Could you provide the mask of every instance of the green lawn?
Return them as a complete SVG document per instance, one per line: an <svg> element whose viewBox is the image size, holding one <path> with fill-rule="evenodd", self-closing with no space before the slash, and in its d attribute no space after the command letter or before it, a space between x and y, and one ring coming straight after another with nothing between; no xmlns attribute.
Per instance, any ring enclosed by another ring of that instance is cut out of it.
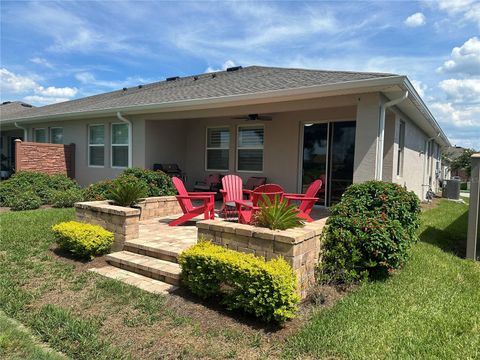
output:
<svg viewBox="0 0 480 360"><path fill-rule="evenodd" d="M441 200L438 206L422 214L421 242L414 246L411 259L405 268L383 282L370 282L358 288L331 308L320 308L301 329L292 331L287 339L272 337L269 332L236 320L233 316L183 298L151 295L133 287L99 277L83 270L79 265L55 258L49 249L52 245L51 225L73 218L73 209L54 209L0 214L0 311L0 351L0 358L56 359L57 353L47 352L32 339L31 334L52 348L74 359L175 358L195 359L202 358L277 358L282 354L287 358L394 359L480 359L480 264L461 259L458 254L463 254L467 219L467 205ZM17 320L32 332L27 334L8 318Z"/></svg>
<svg viewBox="0 0 480 360"><path fill-rule="evenodd" d="M480 359L480 264L461 259L456 254L462 250L458 243L464 245L467 222L467 209L465 205L442 200L439 206L422 214L422 223L420 231L421 242L414 246L411 259L405 268L384 282L374 282L366 284L342 300L334 308L316 313L307 326L288 343L285 356L293 358L308 354L316 358L372 359Z"/></svg>
<svg viewBox="0 0 480 360"><path fill-rule="evenodd" d="M34 339L27 329L23 328L20 324L7 317L4 313L0 311L0 358L8 360L20 359L27 360L60 360L65 359L65 357L41 345L38 340Z"/></svg>

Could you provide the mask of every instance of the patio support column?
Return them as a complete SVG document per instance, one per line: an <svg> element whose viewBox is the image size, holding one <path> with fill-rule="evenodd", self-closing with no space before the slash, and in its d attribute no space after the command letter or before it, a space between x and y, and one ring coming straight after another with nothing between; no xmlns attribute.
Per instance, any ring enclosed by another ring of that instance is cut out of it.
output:
<svg viewBox="0 0 480 360"><path fill-rule="evenodd" d="M377 152L378 123L380 114L381 100L379 93L361 94L358 99L356 121L355 149L353 182L358 183L374 179L375 175Z"/></svg>

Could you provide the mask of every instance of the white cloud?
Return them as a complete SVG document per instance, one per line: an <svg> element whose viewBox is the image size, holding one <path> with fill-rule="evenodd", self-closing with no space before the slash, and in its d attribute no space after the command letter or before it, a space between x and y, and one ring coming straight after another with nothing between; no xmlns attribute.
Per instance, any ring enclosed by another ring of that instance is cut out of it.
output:
<svg viewBox="0 0 480 360"><path fill-rule="evenodd" d="M428 86L421 81L412 79L411 82L418 93L422 98L425 96L425 91L427 90Z"/></svg>
<svg viewBox="0 0 480 360"><path fill-rule="evenodd" d="M37 83L34 76L25 76L16 74L4 68L0 69L0 78L2 98L8 95L12 98L18 97L21 94L28 94L23 99L27 102L32 102L38 104L46 104L64 101L71 99L77 94L78 90L74 87L56 87L52 86L44 87Z"/></svg>
<svg viewBox="0 0 480 360"><path fill-rule="evenodd" d="M224 71L228 68L237 66L235 62L232 60L228 60L226 61L225 61L221 67L222 68L215 68L211 66L210 66L204 71L207 73L222 71Z"/></svg>
<svg viewBox="0 0 480 360"><path fill-rule="evenodd" d="M480 127L480 106L476 105L468 106L464 106L460 107L450 102L443 103L437 102L430 105L430 108L438 120L444 125L452 125L455 127Z"/></svg>
<svg viewBox="0 0 480 360"><path fill-rule="evenodd" d="M480 27L480 3L476 0L439 0L435 1L427 2L430 4L445 12L451 16L461 16L466 21L470 21L475 23Z"/></svg>
<svg viewBox="0 0 480 360"><path fill-rule="evenodd" d="M40 57L35 57L30 59L31 62L36 64L45 66L49 68L54 68L54 66L49 62L45 59Z"/></svg>
<svg viewBox="0 0 480 360"><path fill-rule="evenodd" d="M36 82L30 77L18 75L11 72L4 68L0 68L0 78L1 88L2 92L14 92L16 93L30 91L34 89L38 86Z"/></svg>
<svg viewBox="0 0 480 360"><path fill-rule="evenodd" d="M73 97L77 94L78 90L76 88L72 87L67 87L59 88L51 86L45 88L42 86L40 86L34 90L37 94L48 97L64 97L69 98Z"/></svg>
<svg viewBox="0 0 480 360"><path fill-rule="evenodd" d="M45 105L62 102L67 101L72 99L68 98L50 97L48 97L36 95L29 95L31 96L27 96L23 97L23 101L27 102L28 103L33 103L37 105Z"/></svg>
<svg viewBox="0 0 480 360"><path fill-rule="evenodd" d="M443 66L438 69L438 71L443 72L462 73L471 75L480 74L480 41L477 37L473 37L468 40L460 47L454 47L451 53L451 59L445 62L444 62Z"/></svg>
<svg viewBox="0 0 480 360"><path fill-rule="evenodd" d="M411 15L410 15L404 22L405 25L411 27L417 27L422 26L426 24L426 18L423 13L419 12L416 13Z"/></svg>
<svg viewBox="0 0 480 360"><path fill-rule="evenodd" d="M474 79L452 79L444 80L439 83L439 87L446 93L449 99L456 103L462 103L466 102L475 103L480 103L480 79Z"/></svg>
<svg viewBox="0 0 480 360"><path fill-rule="evenodd" d="M82 84L88 86L92 86L104 88L117 89L121 89L121 88L154 82L155 80L134 76L132 77L128 77L124 80L103 80L97 79L93 73L86 71L75 74L75 78Z"/></svg>

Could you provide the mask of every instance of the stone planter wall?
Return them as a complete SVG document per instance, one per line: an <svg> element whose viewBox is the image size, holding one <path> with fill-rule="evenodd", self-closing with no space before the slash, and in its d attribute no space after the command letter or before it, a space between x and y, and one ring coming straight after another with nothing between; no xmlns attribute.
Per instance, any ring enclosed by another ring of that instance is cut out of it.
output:
<svg viewBox="0 0 480 360"><path fill-rule="evenodd" d="M136 207L138 207L141 211L140 216L140 220L149 220L147 219L162 217L182 213L180 206L175 196L164 196L160 197L150 197L138 203Z"/></svg>
<svg viewBox="0 0 480 360"><path fill-rule="evenodd" d="M109 201L102 201L80 202L75 204L76 216L77 221L101 226L106 229L114 233L115 240L112 249L114 251L122 250L125 241L135 239L139 237L139 222L145 220L177 214L181 211L175 196L166 196L164 197L154 197L148 198L138 204L136 208L122 207L110 204Z"/></svg>
<svg viewBox="0 0 480 360"><path fill-rule="evenodd" d="M291 265L297 276L299 293L302 298L306 297L308 289L315 283L315 267L317 263L320 249L320 238L326 219L306 224L304 227L280 231L274 231L269 229L217 220L207 220L197 222L198 234L199 239L209 240L216 244L230 249L263 257L268 260L281 256Z"/></svg>

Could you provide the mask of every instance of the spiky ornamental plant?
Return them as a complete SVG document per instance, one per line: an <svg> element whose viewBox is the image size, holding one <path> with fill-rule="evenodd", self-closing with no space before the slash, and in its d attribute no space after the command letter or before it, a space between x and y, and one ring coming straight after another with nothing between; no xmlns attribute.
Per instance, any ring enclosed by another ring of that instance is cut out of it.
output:
<svg viewBox="0 0 480 360"><path fill-rule="evenodd" d="M304 225L304 220L297 216L299 211L297 209L294 205L289 205L287 201L280 198L277 194L274 198L273 202L265 195L260 204L260 208L255 217L254 224L261 227L266 227L275 230L284 230L292 228L299 227Z"/></svg>
<svg viewBox="0 0 480 360"><path fill-rule="evenodd" d="M134 205L143 198L146 197L148 191L146 185L138 181L118 181L117 183L110 192L109 199L113 201L115 205L129 207Z"/></svg>

